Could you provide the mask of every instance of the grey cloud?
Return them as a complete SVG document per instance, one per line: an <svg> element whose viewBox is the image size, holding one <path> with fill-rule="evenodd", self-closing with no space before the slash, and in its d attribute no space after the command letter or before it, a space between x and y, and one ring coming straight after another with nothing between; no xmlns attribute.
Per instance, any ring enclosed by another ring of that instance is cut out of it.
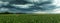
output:
<svg viewBox="0 0 60 23"><path fill-rule="evenodd" d="M21 0L21 1L19 0L16 1L15 0L9 1L9 2L8 1L3 2L0 4L0 12L1 12L1 8L4 7L5 9L4 10L6 9L9 9L4 12L9 12L9 13L33 13L33 12L37 12L37 11L49 11L49 10L52 10L56 8L56 6L51 4L53 2L49 0L46 1L42 0L42 1L41 0L40 1L38 0L37 3L36 2L33 2L33 3L31 1L29 3L28 0ZM40 1L41 1L41 2ZM28 4L28 5L27 5ZM3 10L2 10L3 11Z"/></svg>

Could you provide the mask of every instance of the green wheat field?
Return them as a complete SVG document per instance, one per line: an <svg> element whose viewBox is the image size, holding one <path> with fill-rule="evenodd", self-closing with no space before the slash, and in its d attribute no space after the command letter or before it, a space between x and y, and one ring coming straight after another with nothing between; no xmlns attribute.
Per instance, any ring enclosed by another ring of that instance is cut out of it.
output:
<svg viewBox="0 0 60 23"><path fill-rule="evenodd" d="M60 23L60 14L0 14L0 23Z"/></svg>

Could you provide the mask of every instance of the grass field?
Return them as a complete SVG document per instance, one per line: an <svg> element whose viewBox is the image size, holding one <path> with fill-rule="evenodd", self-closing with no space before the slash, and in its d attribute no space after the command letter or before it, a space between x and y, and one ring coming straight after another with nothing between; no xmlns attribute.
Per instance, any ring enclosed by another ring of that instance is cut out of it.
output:
<svg viewBox="0 0 60 23"><path fill-rule="evenodd" d="M0 14L0 23L60 23L60 14Z"/></svg>

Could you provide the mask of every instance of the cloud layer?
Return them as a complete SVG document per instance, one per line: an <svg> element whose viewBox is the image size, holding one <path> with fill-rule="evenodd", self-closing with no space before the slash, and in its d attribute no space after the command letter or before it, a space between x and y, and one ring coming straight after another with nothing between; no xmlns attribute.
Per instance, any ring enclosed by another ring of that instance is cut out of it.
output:
<svg viewBox="0 0 60 23"><path fill-rule="evenodd" d="M60 5L57 5L55 0L53 1L55 2L51 2L54 0L29 0L31 1L25 0L20 0L22 1L18 0L17 1L13 0L11 2L9 1L10 2L6 1L2 1L2 0L0 2L0 13L6 12L13 13L60 13L60 8L59 7ZM12 4L12 2L13 2L13 3Z"/></svg>

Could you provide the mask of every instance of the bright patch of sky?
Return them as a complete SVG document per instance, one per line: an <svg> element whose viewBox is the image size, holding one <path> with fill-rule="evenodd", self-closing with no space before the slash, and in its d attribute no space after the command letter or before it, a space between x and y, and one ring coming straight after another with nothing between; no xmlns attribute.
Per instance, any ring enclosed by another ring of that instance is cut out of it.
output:
<svg viewBox="0 0 60 23"><path fill-rule="evenodd" d="M21 5L17 5L13 4L12 6L19 8L23 8L26 9L30 7L30 6L34 6L34 4L29 4Z"/></svg>
<svg viewBox="0 0 60 23"><path fill-rule="evenodd" d="M54 9L52 13L60 13L60 8L56 8L58 9Z"/></svg>
<svg viewBox="0 0 60 23"><path fill-rule="evenodd" d="M8 8L0 8L1 13L2 12L5 12L9 10Z"/></svg>
<svg viewBox="0 0 60 23"><path fill-rule="evenodd" d="M6 2L0 1L0 8L3 4L5 6L9 4L9 2Z"/></svg>
<svg viewBox="0 0 60 23"><path fill-rule="evenodd" d="M60 6L60 0L54 0L52 4L58 6Z"/></svg>
<svg viewBox="0 0 60 23"><path fill-rule="evenodd" d="M41 14L45 14L49 12L40 11L36 11L38 12L33 12L31 13Z"/></svg>

